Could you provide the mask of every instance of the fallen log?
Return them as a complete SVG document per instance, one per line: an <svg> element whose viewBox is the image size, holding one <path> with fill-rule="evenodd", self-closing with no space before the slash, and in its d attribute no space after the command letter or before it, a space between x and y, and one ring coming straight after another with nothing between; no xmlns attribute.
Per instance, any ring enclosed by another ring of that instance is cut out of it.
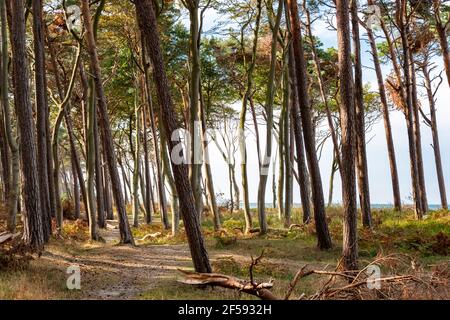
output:
<svg viewBox="0 0 450 320"><path fill-rule="evenodd" d="M8 242L8 241L12 240L20 235L20 233L13 234L8 232L2 232L4 233L0 233L0 244L2 244Z"/></svg>
<svg viewBox="0 0 450 320"><path fill-rule="evenodd" d="M221 274L207 273L202 273L192 272L184 270L179 269L179 271L183 273L185 277L183 280L179 280L179 282L190 285L208 285L226 288L240 291L257 297L263 300L280 300L270 290L273 286L273 282L263 283L253 283L249 281L242 280L231 276Z"/></svg>

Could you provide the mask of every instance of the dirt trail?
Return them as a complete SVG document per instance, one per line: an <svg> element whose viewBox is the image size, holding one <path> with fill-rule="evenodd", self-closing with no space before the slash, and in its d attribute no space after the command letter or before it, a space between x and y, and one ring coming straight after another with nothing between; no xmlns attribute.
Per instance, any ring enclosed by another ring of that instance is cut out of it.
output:
<svg viewBox="0 0 450 320"><path fill-rule="evenodd" d="M120 236L117 221L108 221L108 228L99 232L105 243L91 245L86 248L82 247L74 250L62 250L61 247L50 246L41 258L47 261L51 269L58 268L64 276L67 268L72 265L79 265L81 272L81 289L78 298L85 299L139 299L141 294L158 287L173 286L177 278L181 275L178 269L193 269L188 245L142 245L137 238L137 246L117 245ZM213 250L209 248L210 259L212 263L221 259L230 259L242 265L250 265L250 254L233 252L226 250ZM299 261L273 259L266 257L264 262L296 272L300 265Z"/></svg>
<svg viewBox="0 0 450 320"><path fill-rule="evenodd" d="M178 274L177 268L192 268L188 245L167 245L151 246L139 245L134 247L116 245L120 237L117 223L110 221L107 230L101 231L101 235L106 243L99 246L71 254L67 253L61 253L60 250L55 250L51 247L43 254L42 259L46 260L53 265L57 265L62 270L71 265L80 265L81 274L82 298L89 299L128 299L139 298L139 294L169 280L174 282Z"/></svg>

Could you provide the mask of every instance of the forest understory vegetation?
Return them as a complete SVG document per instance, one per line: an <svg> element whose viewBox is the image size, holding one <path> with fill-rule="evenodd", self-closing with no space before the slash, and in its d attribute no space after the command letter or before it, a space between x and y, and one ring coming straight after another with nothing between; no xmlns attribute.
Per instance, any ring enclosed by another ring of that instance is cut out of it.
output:
<svg viewBox="0 0 450 320"><path fill-rule="evenodd" d="M293 288L292 283L300 270L319 270L325 272L340 271L342 224L342 207L332 207L327 210L330 233L336 242L331 250L323 251L315 247L315 229L313 225L303 225L301 209L294 209L291 228L287 228L278 220L276 209L267 209L270 227L266 235L261 236L257 233L245 235L242 231L245 226L243 215L236 210L231 216L226 209L221 209L223 225L220 231L215 231L212 217L205 217L202 226L207 248L211 256L213 272L248 280L252 257L263 256L252 272L255 279L275 282L272 291L275 296L284 297L288 291L291 299L450 299L450 216L446 210L433 212L422 222L415 221L413 209L399 213L392 210L373 210L374 229L370 231L359 225L359 253L362 269L375 262L382 267L384 277L400 277L392 283L382 285L382 290L369 290L364 286L358 285L359 291L334 291L348 285L348 280L337 277L330 288L330 277L321 273L302 277ZM50 241L41 257L25 252L7 253L7 246L2 246L0 253L0 269L7 272L0 272L0 299L168 299L183 300L210 299L215 300L253 299L240 291L207 286L192 287L182 283L183 275L179 270L191 270L182 223L180 231L175 237L159 223L149 225L142 223L139 228L131 228L138 245L116 255L115 250L122 250L116 238L108 238L108 234L117 230L117 225L109 220L108 230L103 232L105 239L95 242L89 242L89 230L86 220L65 220L62 234ZM83 265L82 289L73 291L66 289L66 267L75 261ZM127 261L133 255L141 255L146 252L138 267L154 269L151 265L156 257L162 260L161 271L142 274L132 267L128 270ZM166 248L172 247L178 252L180 263L168 267L163 265L166 259L178 257L164 257ZM0 229L0 235L5 228L4 224ZM125 279L130 276L134 279Z"/></svg>

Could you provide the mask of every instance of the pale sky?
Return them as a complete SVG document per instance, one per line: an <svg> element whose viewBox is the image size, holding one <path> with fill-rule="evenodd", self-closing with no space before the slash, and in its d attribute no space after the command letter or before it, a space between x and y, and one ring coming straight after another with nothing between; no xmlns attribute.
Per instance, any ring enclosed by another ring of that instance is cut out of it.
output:
<svg viewBox="0 0 450 320"><path fill-rule="evenodd" d="M384 127L383 123L380 118L366 138L371 139L367 147L371 201L374 204L393 204L391 182ZM406 203L410 202L411 188L411 181L409 163L408 141L404 115L397 110L390 113L396 152L402 201ZM450 126L448 122L450 118L450 90L444 81L437 96L437 110L441 149L441 153L447 190L450 190L450 168L448 164L450 159ZM439 204L440 200L432 144L431 129L422 123L422 139L424 166L429 204ZM227 167L218 151L213 146L210 157L216 193L224 193L227 199L229 187ZM249 159L248 164L250 192L250 202L256 202L258 189L259 178L256 148L252 135L247 140ZM327 199L332 157L332 145L330 140L324 149L320 163L325 200ZM314 34L319 37L326 47L337 47L336 40L336 33L327 29L324 21L317 20L314 25ZM364 83L370 83L373 91L378 89L375 72L371 69L365 68L363 71ZM209 30L217 21L219 17L214 11L210 10L205 16L205 31ZM363 65L373 67L371 54L367 52L369 48L362 40L363 60ZM337 173L335 180L334 189L334 202L341 202L341 182ZM266 203L272 203L272 179L270 174L266 196ZM299 186L294 182L294 203L300 203ZM426 97L420 97L424 110L429 110ZM443 69L442 58L437 57L438 69ZM391 66L384 66L383 71L385 75L390 72ZM240 186L240 170L236 174ZM265 134L262 128L261 137ZM237 155L239 160L239 151Z"/></svg>

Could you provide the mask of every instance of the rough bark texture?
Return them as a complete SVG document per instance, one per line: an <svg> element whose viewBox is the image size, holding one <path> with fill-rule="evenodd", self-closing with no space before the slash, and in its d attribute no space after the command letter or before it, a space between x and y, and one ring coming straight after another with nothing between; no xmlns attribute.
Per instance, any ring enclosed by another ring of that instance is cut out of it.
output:
<svg viewBox="0 0 450 320"><path fill-rule="evenodd" d="M298 6L296 0L287 0L289 6L293 41L292 39L295 62L295 71L297 79L297 84L296 88L299 101L300 111L302 122L306 154L309 166L311 178L312 192L312 198L315 222L318 239L318 245L320 249L328 249L332 247L331 237L328 228L326 217L323 191L320 170L317 157L315 145L315 139L311 116L310 104L309 99L307 94L308 90L308 84L305 57L298 13Z"/></svg>
<svg viewBox="0 0 450 320"><path fill-rule="evenodd" d="M20 0L7 0L11 8L11 43L13 58L13 74L15 105L20 138L21 158L23 181L23 189L25 209L24 216L24 234L23 236L25 243L36 249L42 250L44 243L39 186L37 159L35 123L33 121L32 109L30 97L30 93L26 44L26 38L24 11L24 3Z"/></svg>
<svg viewBox="0 0 450 320"><path fill-rule="evenodd" d="M366 228L372 228L372 220L370 196L369 179L367 157L366 149L365 126L365 109L364 102L363 81L360 36L358 10L358 5L356 1L352 1L351 8L351 16L353 40L354 52L354 64L355 84L354 88L355 102L355 111L356 147L356 164L360 203L363 226Z"/></svg>
<svg viewBox="0 0 450 320"><path fill-rule="evenodd" d="M355 122L355 107L352 70L352 60L349 21L349 0L336 0L337 20L338 45L339 67L340 91L342 145L342 165L341 169L342 183L342 196L344 213L343 226L343 266L348 271L358 270L357 218L356 186L355 181L355 161L356 141L354 124Z"/></svg>
<svg viewBox="0 0 450 320"><path fill-rule="evenodd" d="M147 50L154 68L153 73L158 98L160 106L160 112L166 136L171 137L172 133L178 129L168 81L164 66L155 14L151 1L147 0L135 0L137 18L139 26L144 38ZM180 209L182 214L191 253L194 265L196 271L210 273L211 267L201 231L195 205L195 201L192 189L189 182L187 169L185 165L176 165L172 163L172 167L178 194L180 201ZM175 147L176 143L170 140L169 144L171 150Z"/></svg>
<svg viewBox="0 0 450 320"><path fill-rule="evenodd" d="M86 35L87 49L90 59L91 70L94 78L96 94L98 98L98 105L99 119L102 135L102 142L105 152L109 169L116 206L118 212L121 241L122 244L130 243L134 244L134 242L125 208L123 196L120 181L111 129L104 90L102 80L102 76L94 35L94 31L92 23L90 19L89 4L87 0L82 0L81 4Z"/></svg>
<svg viewBox="0 0 450 320"><path fill-rule="evenodd" d="M10 109L8 96L9 88L9 71L7 67L9 60L8 47L7 28L6 5L5 1L0 1L1 27L1 49L2 53L1 56L2 61L1 66L1 95L2 113L3 117L0 121L4 122L7 141L11 155L11 168L8 168L10 176L10 182L8 198L8 213L7 228L9 232L14 233L16 225L16 219L19 195L19 184L20 162L19 147L16 140L16 136L13 132L13 129L11 124Z"/></svg>
<svg viewBox="0 0 450 320"><path fill-rule="evenodd" d="M295 71L295 64L292 46L291 44L290 52L289 65L291 92L291 99L290 103L291 105L290 109L293 122L293 127L295 139L295 145L297 160L297 166L299 179L301 203L303 214L303 223L309 223L311 219L310 190L310 181L307 168L304 144L303 139L303 131L299 107L298 105L297 86Z"/></svg>
<svg viewBox="0 0 450 320"><path fill-rule="evenodd" d="M44 33L42 17L42 0L32 1L33 17L34 52L35 58L34 63L35 69L34 73L35 77L35 93L37 133L38 169L39 187L40 193L42 222L43 224L44 239L47 243L52 232L52 229L49 187L48 180L48 161L47 136L49 129L47 129L49 112L48 107L45 56L44 48L45 44L44 39Z"/></svg>

